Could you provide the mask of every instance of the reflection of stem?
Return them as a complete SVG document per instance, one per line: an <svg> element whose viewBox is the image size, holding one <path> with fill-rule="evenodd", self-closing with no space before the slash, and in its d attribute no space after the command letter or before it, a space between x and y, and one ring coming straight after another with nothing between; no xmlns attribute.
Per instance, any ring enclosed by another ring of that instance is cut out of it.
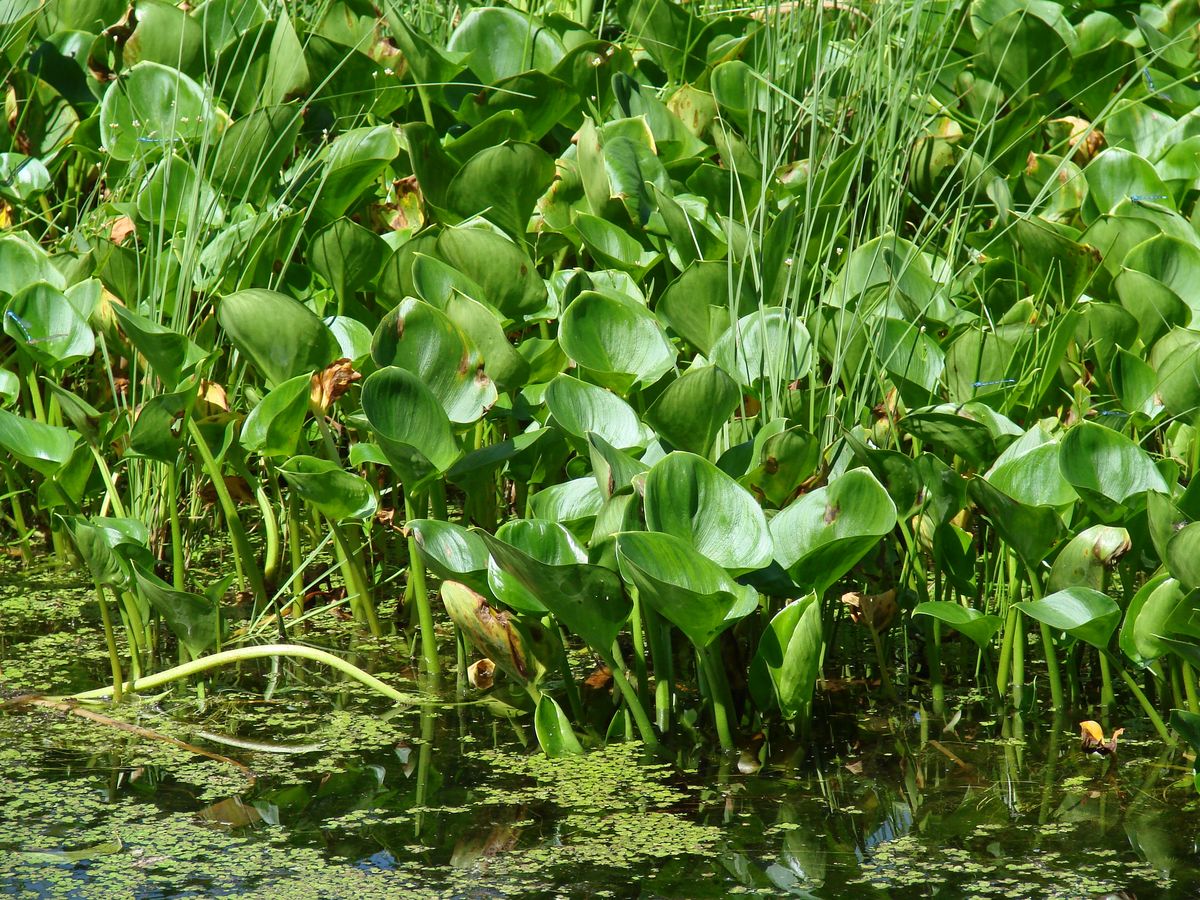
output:
<svg viewBox="0 0 1200 900"><path fill-rule="evenodd" d="M431 765L436 713L433 705L421 704L421 742L418 749L417 778L415 801L417 809L415 816L415 834L419 837L422 829L423 809L425 804Z"/></svg>
<svg viewBox="0 0 1200 900"><path fill-rule="evenodd" d="M150 690L228 664L269 657L287 656L307 659L327 665L376 692L398 703L413 703L414 697L401 692L348 662L328 652L310 647L286 644L275 644L253 647L243 647L212 654L135 681L125 683L124 690L137 692ZM70 699L80 700L97 699L110 696L113 689L106 687L70 695Z"/></svg>
<svg viewBox="0 0 1200 900"><path fill-rule="evenodd" d="M1049 821L1052 796L1052 792L1056 782L1055 777L1058 758L1058 751L1062 733L1065 726L1065 713L1059 708L1055 713L1049 738L1049 743L1042 781L1042 796L1039 811L1039 825L1045 824Z"/></svg>
<svg viewBox="0 0 1200 900"><path fill-rule="evenodd" d="M942 673L942 643L940 623L939 619L933 618L931 626L931 639L927 646L928 660L932 692L932 703L934 715L941 719L945 719L945 694Z"/></svg>
<svg viewBox="0 0 1200 900"><path fill-rule="evenodd" d="M874 648L882 687L887 698L895 703L898 699L885 662L881 638L873 623L868 618L864 620L870 634Z"/></svg>
<svg viewBox="0 0 1200 900"><path fill-rule="evenodd" d="M131 733L143 738L160 741L201 756L231 765L243 773L252 785L256 782L256 776L245 764L227 757L214 753L152 730L108 717L86 708L79 707L68 702L39 697L23 697L14 705L32 705L52 709L113 728Z"/></svg>

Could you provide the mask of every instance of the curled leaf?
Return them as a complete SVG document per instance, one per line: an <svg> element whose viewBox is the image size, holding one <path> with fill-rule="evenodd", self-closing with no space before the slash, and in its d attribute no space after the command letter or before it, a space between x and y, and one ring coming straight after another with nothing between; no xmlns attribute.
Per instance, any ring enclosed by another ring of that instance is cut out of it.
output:
<svg viewBox="0 0 1200 900"><path fill-rule="evenodd" d="M361 373L354 370L351 360L343 357L333 362L312 376L310 398L311 405L323 414L347 392L353 384L362 378Z"/></svg>

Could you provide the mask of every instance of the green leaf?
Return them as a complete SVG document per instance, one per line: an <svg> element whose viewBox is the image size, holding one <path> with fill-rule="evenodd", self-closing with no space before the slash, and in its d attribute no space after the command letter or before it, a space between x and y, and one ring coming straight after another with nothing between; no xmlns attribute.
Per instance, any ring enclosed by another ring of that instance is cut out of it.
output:
<svg viewBox="0 0 1200 900"><path fill-rule="evenodd" d="M1074 586L1088 587L1098 591L1104 591L1107 573L1121 556L1131 549L1130 533L1124 528L1096 524L1079 533L1058 553L1047 580L1047 590L1054 591Z"/></svg>
<svg viewBox="0 0 1200 900"><path fill-rule="evenodd" d="M80 557L86 565L93 580L101 585L119 587L132 587L132 571L125 561L131 557L138 557L143 552L148 557L149 534L145 525L136 519L103 517L63 516L62 520ZM115 552L119 546L122 552Z"/></svg>
<svg viewBox="0 0 1200 900"><path fill-rule="evenodd" d="M590 431L598 434L611 445L621 450L644 447L652 437L631 407L614 394L600 387L583 382L561 373L550 384L545 393L546 406L554 420L563 430L583 442Z"/></svg>
<svg viewBox="0 0 1200 900"><path fill-rule="evenodd" d="M547 296L546 287L526 253L509 240L493 231L478 227L446 228L437 238L437 253L446 262L480 286L484 296L472 298L487 302L512 321L519 322L543 309Z"/></svg>
<svg viewBox="0 0 1200 900"><path fill-rule="evenodd" d="M308 257L314 269L333 289L336 297L345 300L371 282L382 266L388 251L387 245L377 234L347 218L340 218L331 223L314 236L308 248Z"/></svg>
<svg viewBox="0 0 1200 900"><path fill-rule="evenodd" d="M648 385L655 382L675 366L676 352L654 315L641 303L630 297L610 292L582 291L562 314L559 326L559 340L563 350L603 386L624 393L636 385Z"/></svg>
<svg viewBox="0 0 1200 900"><path fill-rule="evenodd" d="M718 338L711 351L712 361L724 370L741 386L754 391L760 391L782 372L794 379L807 372L811 363L811 340L802 320L779 308L769 308L748 315L740 319Z"/></svg>
<svg viewBox="0 0 1200 900"><path fill-rule="evenodd" d="M178 387L188 372L204 357L204 351L185 335L178 333L139 314L120 304L111 304L111 308L125 335L134 346L146 359L154 373L168 389L172 390Z"/></svg>
<svg viewBox="0 0 1200 900"><path fill-rule="evenodd" d="M450 36L446 49L453 53L465 53L471 69L488 85L533 68L547 72L564 56L565 49L557 35L542 26L537 18L507 7L488 7L469 10Z"/></svg>
<svg viewBox="0 0 1200 900"><path fill-rule="evenodd" d="M737 385L724 371L714 365L689 367L681 377L670 383L645 413L643 421L657 432L660 437L678 449L708 457L718 434L737 408L741 398Z"/></svg>
<svg viewBox="0 0 1200 900"><path fill-rule="evenodd" d="M760 709L768 709L772 698L787 721L800 717L805 722L811 716L811 705L824 645L821 626L820 603L816 594L810 594L789 604L774 616L762 635L749 674L751 690Z"/></svg>
<svg viewBox="0 0 1200 900"><path fill-rule="evenodd" d="M535 731L540 747L547 756L553 758L583 754L583 749L571 727L569 720L557 703L547 694L543 694L538 702L534 719Z"/></svg>
<svg viewBox="0 0 1200 900"><path fill-rule="evenodd" d="M988 482L1025 506L1068 507L1079 498L1063 475L1059 463L1059 443L1038 426L1036 426L1005 449L985 476Z"/></svg>
<svg viewBox="0 0 1200 900"><path fill-rule="evenodd" d="M397 366L417 376L442 405L450 421L456 424L476 422L497 400L497 390L484 372L482 359L462 331L436 306L409 297L383 317L375 331L371 355L378 366Z"/></svg>
<svg viewBox="0 0 1200 900"><path fill-rule="evenodd" d="M1062 520L1053 508L1045 506L1030 506L1020 503L982 478L973 478L969 483L969 493L990 520L1004 542L1013 549L1027 566L1038 567L1064 531Z"/></svg>
<svg viewBox="0 0 1200 900"><path fill-rule="evenodd" d="M751 495L733 479L710 462L696 455L678 451L669 454L652 467L645 479L644 502L648 530L667 533L686 541L702 554L736 576L768 566L774 554L771 532L761 508Z"/></svg>
<svg viewBox="0 0 1200 900"><path fill-rule="evenodd" d="M63 293L46 282L30 284L15 294L5 309L3 325L4 333L11 337L19 349L40 366L57 372L73 363L91 356L95 350L95 340L92 330Z"/></svg>
<svg viewBox="0 0 1200 900"><path fill-rule="evenodd" d="M584 213L577 213L572 223L592 257L603 266L610 266L632 274L636 278L640 278L660 258L660 254L643 246L637 239L618 226L602 218Z"/></svg>
<svg viewBox="0 0 1200 900"><path fill-rule="evenodd" d="M219 635L219 616L217 606L213 601L204 596L185 591L176 590L151 573L142 571L135 566L134 571L139 593L163 619L171 630L194 657L198 657L217 643Z"/></svg>
<svg viewBox="0 0 1200 900"><path fill-rule="evenodd" d="M133 66L109 84L101 103L99 124L101 144L111 157L118 160L130 160L141 155L157 155L167 148L200 140L217 132L220 124L218 113L197 83L181 72L152 61L144 61Z"/></svg>
<svg viewBox="0 0 1200 900"><path fill-rule="evenodd" d="M1015 605L1018 610L1034 619L1102 650L1106 648L1121 617L1121 611L1116 602L1106 595L1089 588L1075 587L1058 591L1040 600L1022 602Z"/></svg>
<svg viewBox="0 0 1200 900"><path fill-rule="evenodd" d="M613 642L629 617L632 607L617 576L608 569L583 563L547 564L507 543L484 532L479 532L498 566L516 580L570 631L577 635L605 659L610 658Z"/></svg>
<svg viewBox="0 0 1200 900"><path fill-rule="evenodd" d="M310 375L300 375L280 384L269 392L249 414L242 427L240 442L246 450L273 457L287 457L295 453L309 409L309 401L312 381Z"/></svg>
<svg viewBox="0 0 1200 900"><path fill-rule="evenodd" d="M316 314L299 302L283 294L265 289L254 288L227 295L217 305L217 320L237 349L251 361L266 379L269 386L278 385L301 374L308 374L323 369L337 358L340 350L336 340L328 328Z"/></svg>
<svg viewBox="0 0 1200 900"><path fill-rule="evenodd" d="M321 175L317 182L317 196L314 203L315 210L321 215L331 219L345 214L348 209L362 200L369 186L381 178L401 151L399 139L394 128L388 124L370 128L360 128L347 131L335 138L329 146Z"/></svg>
<svg viewBox="0 0 1200 900"><path fill-rule="evenodd" d="M0 409L0 444L12 457L45 476L53 476L69 461L75 448L78 436L66 428L40 423Z"/></svg>
<svg viewBox="0 0 1200 900"><path fill-rule="evenodd" d="M884 488L868 470L860 468L848 471L827 485L803 496L792 503L769 522L775 546L775 558L797 584L811 588L820 596L880 541L896 525L896 508Z"/></svg>
<svg viewBox="0 0 1200 900"><path fill-rule="evenodd" d="M295 102L255 109L237 120L222 134L212 158L207 177L213 188L231 200L260 204L264 203L288 157L295 151L296 141L302 122L301 106Z"/></svg>
<svg viewBox="0 0 1200 900"><path fill-rule="evenodd" d="M1103 514L1114 514L1122 507L1129 507L1131 500L1142 500L1146 492L1169 493L1167 484L1147 452L1122 434L1094 423L1082 422L1068 430L1060 444L1059 461L1063 475L1087 502Z"/></svg>
<svg viewBox="0 0 1200 900"><path fill-rule="evenodd" d="M390 366L376 371L363 382L362 408L392 465L398 469L409 490L415 489L426 477L447 471L462 454L442 404L417 376L401 368Z"/></svg>
<svg viewBox="0 0 1200 900"><path fill-rule="evenodd" d="M130 433L130 455L155 459L171 465L178 463L183 444L186 417L190 414L197 395L195 385L187 385L181 391L162 394L152 397L141 406Z"/></svg>
<svg viewBox="0 0 1200 900"><path fill-rule="evenodd" d="M408 521L406 526L412 533L427 568L444 581L459 581L474 590L486 591L489 554L486 546L478 535L455 523L432 519L416 519Z"/></svg>
<svg viewBox="0 0 1200 900"><path fill-rule="evenodd" d="M299 497L309 503L334 522L350 519L365 519L374 515L377 508L375 493L366 480L342 469L341 465L330 460L298 454L280 465L278 470Z"/></svg>
<svg viewBox="0 0 1200 900"><path fill-rule="evenodd" d="M1186 592L1177 580L1165 574L1151 579L1139 588L1125 613L1119 637L1119 645L1126 657L1139 666L1145 667L1172 650L1172 646L1161 638L1170 632L1169 623L1172 615L1184 600Z"/></svg>
<svg viewBox="0 0 1200 900"><path fill-rule="evenodd" d="M498 226L519 241L523 238L536 203L555 178L555 165L553 159L539 147L529 143L507 142L501 145L483 149L471 157L451 180L446 191L445 203L448 209L465 219L480 215Z"/></svg>
<svg viewBox="0 0 1200 900"><path fill-rule="evenodd" d="M929 616L942 622L974 642L982 649L986 648L1003 623L999 616L984 613L977 609L948 601L927 601L917 604L913 609L912 614Z"/></svg>
<svg viewBox="0 0 1200 900"><path fill-rule="evenodd" d="M649 604L662 616L681 630L697 648L703 649L723 631L758 608L758 594L753 588L738 584L724 569L701 554L688 542L669 534L650 532L626 532L616 537L616 553L622 577L636 587L641 601Z"/></svg>
<svg viewBox="0 0 1200 900"><path fill-rule="evenodd" d="M1190 590L1200 588L1200 522L1194 522L1176 531L1167 543L1164 561L1169 571Z"/></svg>

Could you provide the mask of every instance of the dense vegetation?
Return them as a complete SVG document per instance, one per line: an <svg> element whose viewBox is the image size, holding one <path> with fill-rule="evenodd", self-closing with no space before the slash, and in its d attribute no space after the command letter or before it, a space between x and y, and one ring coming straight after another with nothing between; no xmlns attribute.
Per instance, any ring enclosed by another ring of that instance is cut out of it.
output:
<svg viewBox="0 0 1200 900"><path fill-rule="evenodd" d="M108 637L113 698L242 658L302 653L391 691L337 657L302 646L306 620L343 604L373 634L410 626L430 676L454 625L460 680L471 657L491 658L552 756L627 734L649 743L712 729L725 748L753 729L805 728L822 673L863 677L886 698L929 695L942 712L945 669L1020 706L1110 706L1121 681L1167 742L1165 715L1196 737L1200 577L1200 329L1200 133L1196 4L1076 6L1038 0L784 4L751 13L655 0L438 9L346 2L10 0L0 4L7 72L0 149L1 442L6 536L28 564L45 552L86 567ZM228 534L230 577L212 585L189 579L189 560L213 531ZM581 697L578 648L586 647L615 687ZM182 666L163 672L166 635L175 636ZM379 615L381 602L403 591L400 621Z"/></svg>

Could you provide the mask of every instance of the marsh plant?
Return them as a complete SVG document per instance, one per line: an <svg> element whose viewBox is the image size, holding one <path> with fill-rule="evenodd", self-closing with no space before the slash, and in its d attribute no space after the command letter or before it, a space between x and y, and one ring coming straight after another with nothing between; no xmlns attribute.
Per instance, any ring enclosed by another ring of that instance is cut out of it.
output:
<svg viewBox="0 0 1200 900"><path fill-rule="evenodd" d="M1182 1L1160 7L998 0L783 4L750 10L658 0L437 7L386 2L12 0L0 4L0 44L7 69L0 135L0 419L6 540L30 564L46 553L89 574L107 638L113 684L87 695L113 699L245 658L298 653L375 681L339 657L302 645L309 622L340 605L370 634L405 630L430 677L455 647L460 680L479 655L496 664L496 690L531 717L544 751L555 756L614 739L716 739L727 749L756 731L805 733L822 678L863 678L882 701L925 696L942 715L946 673L1024 708L1106 707L1126 690L1168 743L1167 709L1181 732L1196 738L1199 570L1200 288L1200 99L1193 77L1199 11ZM188 569L211 533L227 535L228 578L200 584Z"/></svg>

